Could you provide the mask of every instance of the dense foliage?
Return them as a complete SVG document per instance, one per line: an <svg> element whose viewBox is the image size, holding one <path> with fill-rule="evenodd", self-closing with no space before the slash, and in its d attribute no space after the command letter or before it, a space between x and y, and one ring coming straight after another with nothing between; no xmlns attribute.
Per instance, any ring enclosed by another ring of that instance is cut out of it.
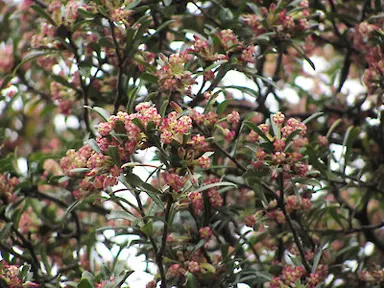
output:
<svg viewBox="0 0 384 288"><path fill-rule="evenodd" d="M0 286L5 287L233 287L383 287L384 283L384 13L384 2L379 0L279 0L214 0L210 1L166 0L95 0L91 1L61 0L0 0Z"/></svg>

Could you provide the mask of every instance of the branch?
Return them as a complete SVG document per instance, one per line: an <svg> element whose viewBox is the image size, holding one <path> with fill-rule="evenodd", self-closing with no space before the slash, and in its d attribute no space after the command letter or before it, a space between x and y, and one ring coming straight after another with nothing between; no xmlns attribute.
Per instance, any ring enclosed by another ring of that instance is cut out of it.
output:
<svg viewBox="0 0 384 288"><path fill-rule="evenodd" d="M79 78L81 87L81 91L82 97L84 101L84 106L89 106L88 95L88 90L89 86L86 85L80 73L80 68L81 70L80 63L80 58L76 44L74 43L72 38L71 35L68 35L68 40L76 61L77 67L79 71ZM83 110L83 116L87 131L92 135L94 135L94 134L90 126L89 119L88 108L84 107Z"/></svg>
<svg viewBox="0 0 384 288"><path fill-rule="evenodd" d="M314 229L304 230L307 232L317 233L330 234L344 234L346 235L355 233L362 232L366 231L379 229L384 227L384 220L383 222L376 224L367 225L359 227L348 229Z"/></svg>
<svg viewBox="0 0 384 288"><path fill-rule="evenodd" d="M280 209L281 209L284 215L288 225L293 235L294 241L299 251L302 261L303 264L307 272L307 273L311 273L312 268L311 267L308 262L305 256L305 254L303 246L298 234L292 223L292 221L288 213L287 213L284 201L284 184L283 173L280 173L279 177L280 187L280 192L281 194L278 201Z"/></svg>
<svg viewBox="0 0 384 288"><path fill-rule="evenodd" d="M167 205L164 218L164 225L162 239L162 243L159 251L158 252L156 257L157 259L160 271L162 271L161 276L161 283L160 287L163 288L167 288L165 274L163 264L163 256L165 249L167 240L169 225L168 224L170 214L170 210L172 206L173 202L172 196L171 194L167 194L168 199L167 200Z"/></svg>
<svg viewBox="0 0 384 288"><path fill-rule="evenodd" d="M118 77L116 85L116 94L114 104L114 113L115 115L118 111L122 97L124 93L124 90L122 86L123 77L123 64L124 60L120 52L120 51L115 32L115 26L113 22L109 19L108 18L108 22L109 24L111 29L111 33L113 41L115 48L116 54L118 61Z"/></svg>

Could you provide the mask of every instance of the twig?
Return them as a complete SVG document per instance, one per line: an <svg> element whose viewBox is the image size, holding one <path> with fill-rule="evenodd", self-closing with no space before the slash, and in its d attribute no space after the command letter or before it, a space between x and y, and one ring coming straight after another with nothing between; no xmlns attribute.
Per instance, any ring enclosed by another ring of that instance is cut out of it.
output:
<svg viewBox="0 0 384 288"><path fill-rule="evenodd" d="M167 288L165 274L163 264L163 255L166 247L169 225L168 221L169 221L170 212L173 202L172 196L171 194L167 194L168 199L167 200L167 205L164 218L164 225L162 239L162 243L156 257L158 262L159 268L161 272L161 283L160 287L163 288Z"/></svg>
<svg viewBox="0 0 384 288"><path fill-rule="evenodd" d="M108 22L110 26L111 30L112 39L114 44L117 58L118 62L118 77L116 85L116 94L114 104L114 113L115 115L118 111L120 104L120 102L124 93L124 90L122 85L123 79L123 64L124 60L122 55L121 55L115 32L115 26L113 22L109 19L108 18Z"/></svg>
<svg viewBox="0 0 384 288"><path fill-rule="evenodd" d="M376 224L367 225L350 229L312 229L306 230L304 231L314 233L333 234L344 234L346 235L355 233L360 232L362 232L370 230L374 230L379 229L384 227L384 220L383 222Z"/></svg>
<svg viewBox="0 0 384 288"><path fill-rule="evenodd" d="M292 220L287 212L284 201L284 184L283 173L280 173L279 177L280 191L281 194L278 201L280 209L281 209L284 215L288 225L292 233L294 240L295 243L299 251L302 261L303 264L305 268L308 273L311 273L311 267L306 259L304 249L298 234L296 230L293 225Z"/></svg>
<svg viewBox="0 0 384 288"><path fill-rule="evenodd" d="M89 106L88 95L88 90L89 86L86 85L81 75L82 74L79 73L79 77L82 97L84 101L84 106ZM81 62L77 47L72 38L71 35L68 35L68 40L76 61L77 67L79 71L80 72L81 67L80 66L80 62ZM93 136L94 134L90 126L89 119L88 108L84 107L83 110L83 116L87 131Z"/></svg>

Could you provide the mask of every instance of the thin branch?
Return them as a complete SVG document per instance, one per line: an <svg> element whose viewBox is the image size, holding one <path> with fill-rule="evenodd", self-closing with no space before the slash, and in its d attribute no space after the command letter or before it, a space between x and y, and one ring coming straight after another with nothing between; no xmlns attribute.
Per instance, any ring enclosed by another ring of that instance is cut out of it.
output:
<svg viewBox="0 0 384 288"><path fill-rule="evenodd" d="M162 271L161 276L161 283L160 287L163 288L167 288L165 274L163 264L163 256L166 246L167 239L169 226L169 220L170 212L173 202L172 196L171 194L167 194L168 199L167 200L167 205L164 218L164 225L162 239L162 243L160 248L157 254L158 263L160 271Z"/></svg>
<svg viewBox="0 0 384 288"><path fill-rule="evenodd" d="M203 14L205 18L209 20L217 26L221 28L222 29L226 28L213 17L210 15L199 6L194 2L196 1L191 1L192 4Z"/></svg>
<svg viewBox="0 0 384 288"><path fill-rule="evenodd" d="M367 225L359 227L348 229L311 229L305 230L305 231L313 233L332 234L344 234L346 235L355 233L362 232L366 231L379 229L384 227L384 220L383 222L376 224Z"/></svg>
<svg viewBox="0 0 384 288"><path fill-rule="evenodd" d="M84 102L84 106L89 106L88 95L89 90L89 86L87 86L84 80L79 72L79 77L82 97ZM77 47L72 38L71 35L68 35L68 40L76 61L77 67L79 71L80 72L81 66L80 64L81 62ZM93 131L90 126L88 108L84 107L83 110L83 116L87 131L92 135L94 135Z"/></svg>
<svg viewBox="0 0 384 288"><path fill-rule="evenodd" d="M118 62L118 77L116 85L116 94L114 104L114 113L115 115L118 111L122 97L123 97L124 91L122 84L123 80L123 61L124 63L123 55L121 55L121 51L120 51L115 32L115 26L113 22L109 19L108 18L108 22L110 26L111 30L112 39L114 44L117 58Z"/></svg>
<svg viewBox="0 0 384 288"><path fill-rule="evenodd" d="M278 201L280 209L281 209L285 217L287 223L292 233L294 240L295 243L299 251L303 265L308 273L311 273L311 269L312 269L305 256L305 252L300 238L294 226L293 225L292 220L287 212L284 201L284 184L283 173L280 173L279 177L280 191L281 194Z"/></svg>

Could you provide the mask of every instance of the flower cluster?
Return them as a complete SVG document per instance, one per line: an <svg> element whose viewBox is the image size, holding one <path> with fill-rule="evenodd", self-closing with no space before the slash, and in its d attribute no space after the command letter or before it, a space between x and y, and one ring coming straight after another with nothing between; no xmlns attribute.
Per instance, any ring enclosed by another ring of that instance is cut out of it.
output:
<svg viewBox="0 0 384 288"><path fill-rule="evenodd" d="M163 91L176 92L176 91L190 95L191 93L191 85L196 83L192 76L192 74L187 68L187 63L192 60L193 57L187 49L186 51L170 55L169 58L162 56L159 60L161 67L156 74L158 78L158 83L160 87Z"/></svg>
<svg viewBox="0 0 384 288"><path fill-rule="evenodd" d="M377 269L367 270L363 270L359 272L359 276L360 280L373 284L383 284L384 282L384 269L376 268Z"/></svg>
<svg viewBox="0 0 384 288"><path fill-rule="evenodd" d="M383 23L374 23L362 22L355 27L356 33L354 37L354 44L355 48L364 53L368 66L364 73L363 77L363 81L367 88L370 95L371 94L380 93L384 87L383 84L384 76L383 78L384 70L384 53L382 48L380 42L376 41L379 39L384 40L383 33L384 35Z"/></svg>
<svg viewBox="0 0 384 288"><path fill-rule="evenodd" d="M252 142L260 146L255 153L256 159L252 163L255 169L263 168L268 162L272 171L272 178L277 178L276 167L281 167L284 172L284 176L289 178L293 175L305 176L308 170L308 165L303 160L303 156L300 150L304 145L308 143L308 139L305 136L307 129L306 125L294 118L291 118L285 121L285 116L280 111L271 117L272 124L275 128L273 137L270 133L271 126L267 124L260 124L258 127L258 132L251 130L247 137L248 141ZM261 143L266 143L266 141L271 144L270 148L261 147Z"/></svg>
<svg viewBox="0 0 384 288"><path fill-rule="evenodd" d="M26 281L20 277L21 272L18 266L16 265L11 265L7 263L3 260L1 260L0 263L0 280L4 281L10 288L33 287L40 287L40 285L36 283L28 281Z"/></svg>
<svg viewBox="0 0 384 288"><path fill-rule="evenodd" d="M11 72L14 67L14 64L13 45L5 45L5 46L0 48L0 74L6 74L10 72Z"/></svg>
<svg viewBox="0 0 384 288"><path fill-rule="evenodd" d="M297 38L308 30L310 26L308 21L310 14L308 9L309 5L308 0L304 0L299 2L299 7L292 7L281 9L276 3L272 3L267 6L260 7L260 15L254 14L246 14L242 15L241 20L252 29L253 33L258 36L267 32L274 32L276 38L285 39L289 39L293 37Z"/></svg>
<svg viewBox="0 0 384 288"><path fill-rule="evenodd" d="M104 189L117 184L117 179L120 175L121 171L121 165L129 160L130 156L135 152L139 144L146 140L144 139L140 127L145 130L149 124L159 127L161 118L157 112L157 110L148 103L141 103L136 107L137 113L129 114L123 112L119 112L109 118L107 122L103 122L99 124L98 128L100 135L93 143L93 148L88 144L82 147L79 151L69 150L65 158L61 158L60 165L66 175L73 175L73 169L80 168L84 168L88 169L84 179L80 182L79 187L75 194L80 198L96 190ZM136 121L139 121L140 126Z"/></svg>
<svg viewBox="0 0 384 288"><path fill-rule="evenodd" d="M61 113L65 115L70 115L72 111L73 106L76 99L76 93L73 89L65 87L65 86L57 82L51 82L50 89L52 97L54 100L58 101L58 105L60 112Z"/></svg>
<svg viewBox="0 0 384 288"><path fill-rule="evenodd" d="M12 203L16 199L16 195L14 191L16 187L19 183L19 178L15 177L10 177L9 175L5 174L0 174L0 203L5 201L7 203Z"/></svg>

